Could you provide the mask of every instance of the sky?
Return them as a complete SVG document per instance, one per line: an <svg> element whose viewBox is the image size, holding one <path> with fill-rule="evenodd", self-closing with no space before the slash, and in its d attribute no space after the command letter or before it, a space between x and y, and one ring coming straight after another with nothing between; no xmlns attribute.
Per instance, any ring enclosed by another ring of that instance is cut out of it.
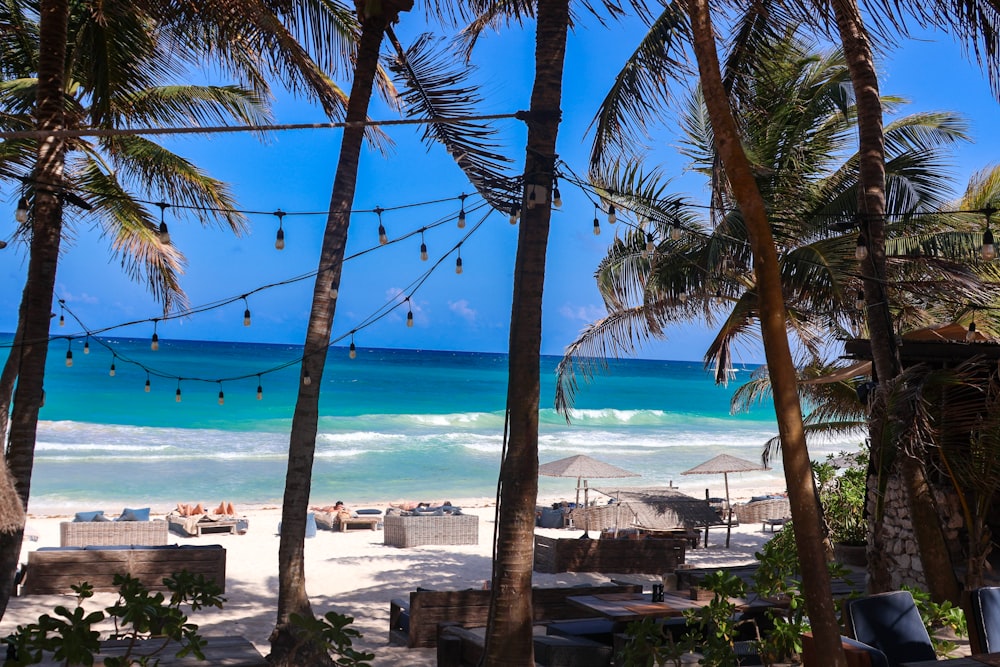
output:
<svg viewBox="0 0 1000 667"><path fill-rule="evenodd" d="M215 177L229 183L241 209L266 213L249 215L250 231L240 238L166 211L172 241L188 257L182 284L192 306L215 303L253 292L247 299L180 320L159 322L159 338L300 344L304 340L313 284L311 279L262 290L257 289L315 271L339 150L340 130L280 131L263 142L245 133L171 139L168 145ZM375 249L345 263L333 333L346 347L353 329L357 346L495 352L507 351L517 227L509 224L507 216L494 213L461 244L464 273L456 276L454 252L412 293L411 289L437 259L454 248L480 217L470 213L465 231L451 221L425 231L429 261L419 260L420 235L380 248L377 242L378 218L370 211L353 214L347 255ZM910 99L903 111L958 110L969 119L974 143L957 147L952 158L957 194L971 174L995 162L1000 146L996 125L997 104L984 77L946 34L903 42L880 63L882 92ZM386 209L381 219L390 238L398 238L456 215L459 195L475 191L442 148L423 145L417 126L397 126L385 130L395 146L385 156L367 146L362 155L354 211ZM562 208L553 212L546 271L542 353L560 355L586 325L606 314L592 275L617 230L601 215L601 236L593 236L594 205L583 191L561 181ZM162 312L143 286L131 283L109 253L109 243L83 219L64 248L57 279L57 294L90 331L160 316ZM556 151L575 173L584 175L592 134L588 130L598 104L641 33L634 24L603 29L596 21L583 21L569 37L564 80L563 117ZM474 57L484 97L481 113L499 114L528 109L533 75L533 25L483 39ZM686 170L668 117L649 134L650 161L672 177L672 191L706 202L705 181ZM13 331L27 264L25 249L12 244L0 253L0 333ZM668 330L667 339L642 346L639 357L676 360L700 360L713 334L699 323ZM279 92L273 109L277 123L326 123L320 110ZM518 120L497 120L504 151L518 168L524 163L525 129ZM10 239L18 191L7 188L0 197L0 238ZM370 326L359 327L383 307L410 293L415 326L405 327L406 307L399 308ZM419 14L404 16L396 30L405 45L424 29ZM109 331L108 336L150 337L153 324L146 322ZM762 363L763 352L754 344L736 351L736 362ZM278 218L265 212L284 210L285 250L274 248ZM377 100L368 115L379 120L400 117ZM84 332L77 326L57 329L54 318L53 336ZM243 308L252 310L252 326L243 326Z"/></svg>

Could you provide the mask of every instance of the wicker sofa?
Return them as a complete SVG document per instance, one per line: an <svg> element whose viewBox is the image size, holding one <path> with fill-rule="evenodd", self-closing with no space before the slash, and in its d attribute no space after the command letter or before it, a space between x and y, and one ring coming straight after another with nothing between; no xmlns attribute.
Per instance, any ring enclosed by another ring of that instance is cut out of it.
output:
<svg viewBox="0 0 1000 667"><path fill-rule="evenodd" d="M168 526L165 520L158 519L146 521L89 521L81 522L69 521L60 523L60 547L107 546L156 546L168 544Z"/></svg>
<svg viewBox="0 0 1000 667"><path fill-rule="evenodd" d="M764 523L770 520L780 520L787 519L791 516L789 499L781 497L753 501L734 505L734 512L740 523Z"/></svg>
<svg viewBox="0 0 1000 667"><path fill-rule="evenodd" d="M411 515L389 514L384 517L384 545L399 547L409 547L425 545L471 545L478 544L478 517L474 515L456 514L430 515Z"/></svg>

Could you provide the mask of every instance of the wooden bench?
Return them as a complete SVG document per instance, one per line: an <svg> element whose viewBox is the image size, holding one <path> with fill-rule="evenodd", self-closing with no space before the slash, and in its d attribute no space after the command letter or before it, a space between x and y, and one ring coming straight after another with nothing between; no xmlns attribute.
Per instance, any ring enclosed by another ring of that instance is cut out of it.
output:
<svg viewBox="0 0 1000 667"><path fill-rule="evenodd" d="M471 589L462 591L442 591L420 590L410 592L409 601L397 598L390 600L389 643L411 647L434 647L437 641L438 625L443 622L452 622L464 628L486 626L491 596L490 590ZM626 592L642 592L642 586L637 584L609 585L592 586L570 586L532 589L533 618L535 622L581 618L581 609L566 601L568 596Z"/></svg>
<svg viewBox="0 0 1000 667"><path fill-rule="evenodd" d="M165 590L163 579L183 570L196 574L201 574L225 588L226 550L220 545L169 545L165 546L43 548L29 552L21 594L57 594L72 593L71 586L86 581L97 591L118 591L113 582L115 574L127 574L138 579L150 590Z"/></svg>
<svg viewBox="0 0 1000 667"><path fill-rule="evenodd" d="M339 530L343 532L349 531L353 525L358 529L369 529L375 532L382 521L382 517L378 516L360 516L347 518L343 517L338 518Z"/></svg>

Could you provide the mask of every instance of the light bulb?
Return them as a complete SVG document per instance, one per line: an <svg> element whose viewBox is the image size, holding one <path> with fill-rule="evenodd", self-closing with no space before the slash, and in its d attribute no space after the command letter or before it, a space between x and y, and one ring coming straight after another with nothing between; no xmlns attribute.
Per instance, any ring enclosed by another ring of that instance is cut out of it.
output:
<svg viewBox="0 0 1000 667"><path fill-rule="evenodd" d="M163 244L170 244L171 239L166 222L161 222L159 226L159 235L160 239Z"/></svg>
<svg viewBox="0 0 1000 667"><path fill-rule="evenodd" d="M279 250L283 250L285 247L285 235L283 230L280 226L276 234L275 249Z"/></svg>
<svg viewBox="0 0 1000 667"><path fill-rule="evenodd" d="M855 305L857 310L864 310L866 306L865 300L865 296L863 290L859 290L856 301Z"/></svg>
<svg viewBox="0 0 1000 667"><path fill-rule="evenodd" d="M988 227L983 234L983 244L981 250L982 258L986 261L990 261L996 257L996 250L994 242L994 238L991 230Z"/></svg>
<svg viewBox="0 0 1000 667"><path fill-rule="evenodd" d="M966 337L966 341L971 342L976 341L976 325L974 321L970 323Z"/></svg>
<svg viewBox="0 0 1000 667"><path fill-rule="evenodd" d="M223 406L225 402L224 393L221 389L218 394L218 404Z"/></svg>
<svg viewBox="0 0 1000 667"><path fill-rule="evenodd" d="M463 272L463 265L462 258L458 257L456 260L455 273L458 274L462 274Z"/></svg>
<svg viewBox="0 0 1000 667"><path fill-rule="evenodd" d="M350 344L349 351L349 358L351 359L355 359L357 355L356 346L353 340Z"/></svg>
<svg viewBox="0 0 1000 667"><path fill-rule="evenodd" d="M681 303L687 302L688 296L685 291L681 291L678 295L678 298Z"/></svg>
<svg viewBox="0 0 1000 667"><path fill-rule="evenodd" d="M27 221L29 212L29 203L26 197L23 196L19 199L15 213L15 220L19 223L23 223Z"/></svg>
<svg viewBox="0 0 1000 667"><path fill-rule="evenodd" d="M248 308L244 310L243 322L243 326L247 327L251 326L251 314Z"/></svg>
<svg viewBox="0 0 1000 667"><path fill-rule="evenodd" d="M180 403L182 400L182 396L181 389L178 387L175 392L175 402Z"/></svg>
<svg viewBox="0 0 1000 667"><path fill-rule="evenodd" d="M380 245L386 245L388 242L386 231L383 225L380 223L378 230L378 237Z"/></svg>
<svg viewBox="0 0 1000 667"><path fill-rule="evenodd" d="M256 399L258 400L262 400L263 396L263 392L262 385L258 384L256 392Z"/></svg>
<svg viewBox="0 0 1000 667"><path fill-rule="evenodd" d="M116 373L116 367L114 362L112 362L109 371L109 376L111 377L115 377Z"/></svg>
<svg viewBox="0 0 1000 667"><path fill-rule="evenodd" d="M72 351L68 350L66 354L65 363L66 367L72 367L73 365L73 358Z"/></svg>
<svg viewBox="0 0 1000 667"><path fill-rule="evenodd" d="M59 318L59 325L60 327L64 327L65 325L65 320L64 315L61 314Z"/></svg>
<svg viewBox="0 0 1000 667"><path fill-rule="evenodd" d="M654 241L652 234L648 234L647 237L646 244L645 248L647 253L651 253L655 250L655 246Z"/></svg>
<svg viewBox="0 0 1000 667"><path fill-rule="evenodd" d="M557 208L561 208L562 204L562 200L560 192L558 186L556 186L553 191L553 205Z"/></svg>
<svg viewBox="0 0 1000 667"><path fill-rule="evenodd" d="M305 370L303 376L303 381L302 379L303 384L307 386L311 385L312 381L310 376L307 370Z"/></svg>
<svg viewBox="0 0 1000 667"><path fill-rule="evenodd" d="M414 318L413 313L412 311L408 311L407 315L406 326L412 328L414 325Z"/></svg>
<svg viewBox="0 0 1000 667"><path fill-rule="evenodd" d="M526 203L528 209L534 209L536 202L536 193L534 188L535 186L529 186L529 193L527 197L527 205Z"/></svg>
<svg viewBox="0 0 1000 667"><path fill-rule="evenodd" d="M158 334L154 332L152 336L151 343L151 350L156 352L159 348L159 341Z"/></svg>
<svg viewBox="0 0 1000 667"><path fill-rule="evenodd" d="M339 291L338 288L334 287L331 290L331 295L330 295L332 299L338 299L339 295Z"/></svg>
<svg viewBox="0 0 1000 667"><path fill-rule="evenodd" d="M457 224L457 228L462 229L466 227L466 213L463 207L458 214Z"/></svg>
<svg viewBox="0 0 1000 667"><path fill-rule="evenodd" d="M865 239L863 235L859 235L858 237L855 255L855 258L860 261L866 259L868 255L868 250Z"/></svg>
<svg viewBox="0 0 1000 667"><path fill-rule="evenodd" d="M83 350L84 354L90 354L90 352L89 339L85 341L85 345L84 343Z"/></svg>
<svg viewBox="0 0 1000 667"><path fill-rule="evenodd" d="M151 389L150 380L147 378L145 382L144 388L144 392L146 393L150 393Z"/></svg>
<svg viewBox="0 0 1000 667"><path fill-rule="evenodd" d="M670 231L670 238L675 241L679 240L681 236L682 232L681 228L676 225L672 225Z"/></svg>
<svg viewBox="0 0 1000 667"><path fill-rule="evenodd" d="M517 224L518 220L519 213L518 209L516 205L512 205L509 212L509 221L511 225Z"/></svg>
<svg viewBox="0 0 1000 667"><path fill-rule="evenodd" d="M593 221L593 233L595 236L599 236L601 232L599 219L595 217Z"/></svg>
<svg viewBox="0 0 1000 667"><path fill-rule="evenodd" d="M613 204L609 204L608 209L607 217L609 224L615 224L617 221L615 206Z"/></svg>
<svg viewBox="0 0 1000 667"><path fill-rule="evenodd" d="M428 255L427 247L425 243L421 243L420 250L420 259L423 261L427 261L429 256Z"/></svg>

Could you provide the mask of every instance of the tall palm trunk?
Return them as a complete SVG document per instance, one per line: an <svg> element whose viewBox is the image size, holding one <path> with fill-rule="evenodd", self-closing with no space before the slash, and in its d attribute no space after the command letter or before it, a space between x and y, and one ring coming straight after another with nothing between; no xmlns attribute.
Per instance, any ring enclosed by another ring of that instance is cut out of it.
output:
<svg viewBox="0 0 1000 667"><path fill-rule="evenodd" d="M15 391L6 453L7 463L14 478L21 501L26 510L30 491L39 410L43 401L43 386L52 302L61 237L62 205L59 193L63 176L65 151L63 139L50 137L39 142L34 178L36 182L27 277L22 299L25 304L19 326L22 336L21 345L11 350L11 355L18 355L18 377ZM35 113L37 130L52 131L63 128L63 98L65 58L69 11L67 0L42 0L40 6L38 84ZM12 591L14 574L20 554L24 526L18 531L0 534L0 612L5 609Z"/></svg>
<svg viewBox="0 0 1000 667"><path fill-rule="evenodd" d="M538 416L540 389L540 356L544 275L551 210L550 206L561 99L562 81L569 17L569 0L540 0L537 4L535 78L530 105L524 175L526 187L536 186L542 190L544 204L523 208L515 266L509 350L509 373L507 399L509 439L500 472L501 490L490 608L483 665L493 667L534 665L532 636L533 616L531 598L534 529L538 482Z"/></svg>
<svg viewBox="0 0 1000 667"><path fill-rule="evenodd" d="M907 424L912 417L914 407L903 401L887 401L886 397L892 383L901 371L885 285L886 267L885 244L885 158L881 103L872 53L856 0L834 0L832 4L856 99L859 139L859 204L862 235L867 243L868 257L861 264L872 358L879 384L881 412L873 414L873 420L883 420L872 427L872 457L875 468L883 472L888 469L887 448L895 444L893 424ZM959 603L959 589L923 466L905 452L898 452L899 469L903 479L928 591L936 602L947 600ZM883 559L875 558L870 585L873 590L887 590L890 584ZM874 542L869 548L877 553L883 547L880 512L872 512Z"/></svg>
<svg viewBox="0 0 1000 667"><path fill-rule="evenodd" d="M805 439L795 371L785 328L785 311L777 253L764 204L742 145L723 84L707 0L689 0L694 47L701 81L718 152L747 226L759 295L761 331L782 446L781 450L803 580L804 595L819 654L827 657L823 664L835 667L847 665L841 643L823 542L822 520Z"/></svg>
<svg viewBox="0 0 1000 667"><path fill-rule="evenodd" d="M282 513L282 527L279 545L279 594L276 626L270 637L272 649L269 660L273 666L332 665L333 661L319 646L304 640L289 620L292 614L308 617L313 615L305 588L304 543L318 423L320 390L336 306L333 290L340 282L352 206L356 188L359 159L364 137L364 128L378 64L380 47L386 27L397 20L399 12L411 9L414 0L358 0L356 6L362 29L346 118L349 124L344 131L314 289L313 300L303 352L302 373L291 429Z"/></svg>

